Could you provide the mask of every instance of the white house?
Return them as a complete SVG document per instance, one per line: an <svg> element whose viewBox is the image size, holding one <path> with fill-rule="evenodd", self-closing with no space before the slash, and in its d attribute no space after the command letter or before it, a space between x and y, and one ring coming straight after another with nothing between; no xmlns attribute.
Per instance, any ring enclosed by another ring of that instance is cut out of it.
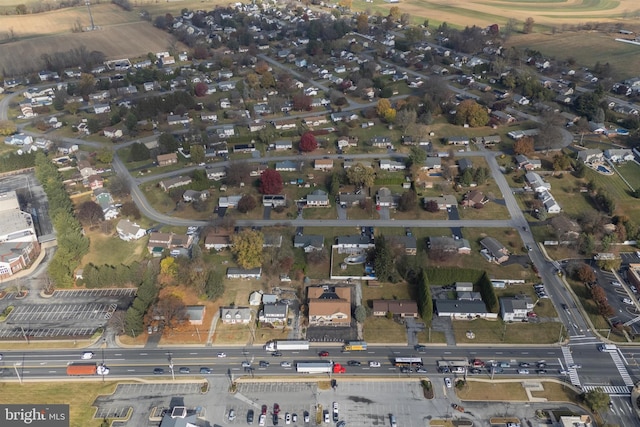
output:
<svg viewBox="0 0 640 427"><path fill-rule="evenodd" d="M380 170L395 171L407 169L405 163L392 160L385 159L381 159L383 160L380 160Z"/></svg>
<svg viewBox="0 0 640 427"><path fill-rule="evenodd" d="M633 161L635 157L631 149L608 149L604 151L604 157L611 161L611 162L618 163L629 161Z"/></svg>
<svg viewBox="0 0 640 427"><path fill-rule="evenodd" d="M141 238L146 235L146 230L142 228L137 224L132 222L128 219L121 219L116 226L116 230L119 236L122 240L127 241L137 240Z"/></svg>

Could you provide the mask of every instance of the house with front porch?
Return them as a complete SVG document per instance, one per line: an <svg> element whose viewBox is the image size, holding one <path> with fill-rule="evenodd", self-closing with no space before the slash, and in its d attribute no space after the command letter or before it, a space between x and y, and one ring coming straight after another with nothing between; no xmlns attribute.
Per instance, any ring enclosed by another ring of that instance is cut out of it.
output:
<svg viewBox="0 0 640 427"><path fill-rule="evenodd" d="M246 324L250 323L251 319L251 309L248 307L220 307L220 317L221 321L225 324Z"/></svg>
<svg viewBox="0 0 640 427"><path fill-rule="evenodd" d="M503 297L499 298L500 311L500 315L504 321L521 321L527 318L527 314L534 309L534 304L530 297L526 296L517 296L515 297Z"/></svg>

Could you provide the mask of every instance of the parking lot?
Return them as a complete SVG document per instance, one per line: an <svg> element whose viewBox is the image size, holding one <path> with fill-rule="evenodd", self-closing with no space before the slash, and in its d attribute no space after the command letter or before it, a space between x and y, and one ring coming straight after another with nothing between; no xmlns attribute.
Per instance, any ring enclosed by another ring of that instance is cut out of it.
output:
<svg viewBox="0 0 640 427"><path fill-rule="evenodd" d="M117 307L115 304L111 305L107 305L96 303L90 304L70 304L30 305L17 305L6 321L10 324L15 323L26 324L30 322L40 323L41 322L50 322L92 320L98 319L104 322L109 319Z"/></svg>
<svg viewBox="0 0 640 427"><path fill-rule="evenodd" d="M87 298L110 297L134 297L136 293L136 288L130 288L122 289L114 288L108 289L93 289L71 290L58 290L54 291L53 298L62 298L66 299L71 298Z"/></svg>

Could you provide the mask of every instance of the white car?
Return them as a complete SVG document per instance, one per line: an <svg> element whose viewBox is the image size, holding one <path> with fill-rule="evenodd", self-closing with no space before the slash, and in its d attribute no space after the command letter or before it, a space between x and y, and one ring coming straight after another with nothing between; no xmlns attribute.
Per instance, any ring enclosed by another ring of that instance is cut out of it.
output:
<svg viewBox="0 0 640 427"><path fill-rule="evenodd" d="M611 284L612 286L617 287L622 287L621 283L620 283L616 281L612 281Z"/></svg>
<svg viewBox="0 0 640 427"><path fill-rule="evenodd" d="M264 427L266 422L266 416L265 414L261 414L259 417L259 421L258 425L261 427Z"/></svg>
<svg viewBox="0 0 640 427"><path fill-rule="evenodd" d="M287 412L286 414L285 412L285 424L291 424L291 414Z"/></svg>
<svg viewBox="0 0 640 427"><path fill-rule="evenodd" d="M633 301L629 298L624 298L623 297L622 302L628 305L633 305Z"/></svg>
<svg viewBox="0 0 640 427"><path fill-rule="evenodd" d="M290 368L292 366L291 362L285 361L284 361L280 363L280 366L284 368Z"/></svg>
<svg viewBox="0 0 640 427"><path fill-rule="evenodd" d="M369 367L372 368L377 368L381 366L380 362L374 361L370 361L369 363Z"/></svg>
<svg viewBox="0 0 640 427"><path fill-rule="evenodd" d="M324 414L324 423L329 424L331 421L329 413L327 410L325 410L323 416Z"/></svg>
<svg viewBox="0 0 640 427"><path fill-rule="evenodd" d="M310 419L309 412L305 411L304 414L304 418L303 416L304 423L309 423L310 421Z"/></svg>
<svg viewBox="0 0 640 427"><path fill-rule="evenodd" d="M217 352L217 357L220 358L225 358L226 356L227 355L223 352L219 352L218 354Z"/></svg>
<svg viewBox="0 0 640 427"><path fill-rule="evenodd" d="M98 375L108 375L109 373L109 368L103 365L99 365L98 367L97 365L97 371L96 371Z"/></svg>
<svg viewBox="0 0 640 427"><path fill-rule="evenodd" d="M391 414L390 417L390 421L391 427L397 427L397 424L395 415Z"/></svg>
<svg viewBox="0 0 640 427"><path fill-rule="evenodd" d="M236 416L235 410L233 409L232 408L229 412L228 417L229 421L231 421L235 420Z"/></svg>
<svg viewBox="0 0 640 427"><path fill-rule="evenodd" d="M452 388L452 380L449 378L445 378L444 381L447 388Z"/></svg>
<svg viewBox="0 0 640 427"><path fill-rule="evenodd" d="M521 374L525 375L529 374L529 370L527 369L518 369L518 373Z"/></svg>
<svg viewBox="0 0 640 427"><path fill-rule="evenodd" d="M91 359L93 358L94 354L93 352L84 352L81 357L82 360L86 360Z"/></svg>

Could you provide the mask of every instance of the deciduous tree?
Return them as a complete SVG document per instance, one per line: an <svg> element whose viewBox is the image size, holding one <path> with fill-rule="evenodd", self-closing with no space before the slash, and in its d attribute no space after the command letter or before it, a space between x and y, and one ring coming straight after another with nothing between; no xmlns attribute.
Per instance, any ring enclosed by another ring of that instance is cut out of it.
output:
<svg viewBox="0 0 640 427"><path fill-rule="evenodd" d="M369 187L373 185L375 178L375 171L370 167L366 167L361 164L362 163L358 163L347 169L346 175L350 183L358 187Z"/></svg>
<svg viewBox="0 0 640 427"><path fill-rule="evenodd" d="M534 140L530 137L523 137L515 141L513 148L515 153L521 155L529 155L534 152Z"/></svg>
<svg viewBox="0 0 640 427"><path fill-rule="evenodd" d="M244 229L239 233L233 235L231 240L232 240L231 250L234 255L239 266L246 269L256 268L262 266L263 257L263 253L262 253L264 241L263 235L260 231L248 229Z"/></svg>
<svg viewBox="0 0 640 427"><path fill-rule="evenodd" d="M610 397L603 389L599 387L586 392L583 396L585 403L595 412L601 412L605 411L608 407L610 402Z"/></svg>
<svg viewBox="0 0 640 427"><path fill-rule="evenodd" d="M246 213L250 211L251 211L257 207L257 203L255 198L248 194L246 194L242 196L242 198L238 201L237 210L241 213Z"/></svg>
<svg viewBox="0 0 640 427"><path fill-rule="evenodd" d="M240 162L234 162L229 165L226 170L226 174L225 181L227 185L236 186L240 185L240 183L246 183L250 179L250 175L252 167L248 162L242 161Z"/></svg>
<svg viewBox="0 0 640 427"><path fill-rule="evenodd" d="M456 108L455 123L459 125L467 124L472 127L485 126L489 120L489 116L486 108L479 104L475 100L468 99L461 102Z"/></svg>
<svg viewBox="0 0 640 427"><path fill-rule="evenodd" d="M300 151L305 152L311 152L317 149L318 145L316 138L312 132L305 132L302 136L300 141L299 146Z"/></svg>
<svg viewBox="0 0 640 427"><path fill-rule="evenodd" d="M165 321L166 327L170 329L187 319L186 307L182 299L176 295L170 294L159 299L156 308L157 312Z"/></svg>
<svg viewBox="0 0 640 427"><path fill-rule="evenodd" d="M198 144L196 145L192 145L190 148L191 161L194 163L199 164L203 163L205 160L205 151L203 146Z"/></svg>
<svg viewBox="0 0 640 427"><path fill-rule="evenodd" d="M282 178L279 172L274 169L266 169L262 174L260 178L260 192L263 194L269 194L271 195L278 194L282 191L283 187L283 183Z"/></svg>
<svg viewBox="0 0 640 427"><path fill-rule="evenodd" d="M84 201L79 207L77 213L77 217L83 224L91 226L97 225L99 223L104 220L104 214L102 208L96 203L92 201Z"/></svg>

